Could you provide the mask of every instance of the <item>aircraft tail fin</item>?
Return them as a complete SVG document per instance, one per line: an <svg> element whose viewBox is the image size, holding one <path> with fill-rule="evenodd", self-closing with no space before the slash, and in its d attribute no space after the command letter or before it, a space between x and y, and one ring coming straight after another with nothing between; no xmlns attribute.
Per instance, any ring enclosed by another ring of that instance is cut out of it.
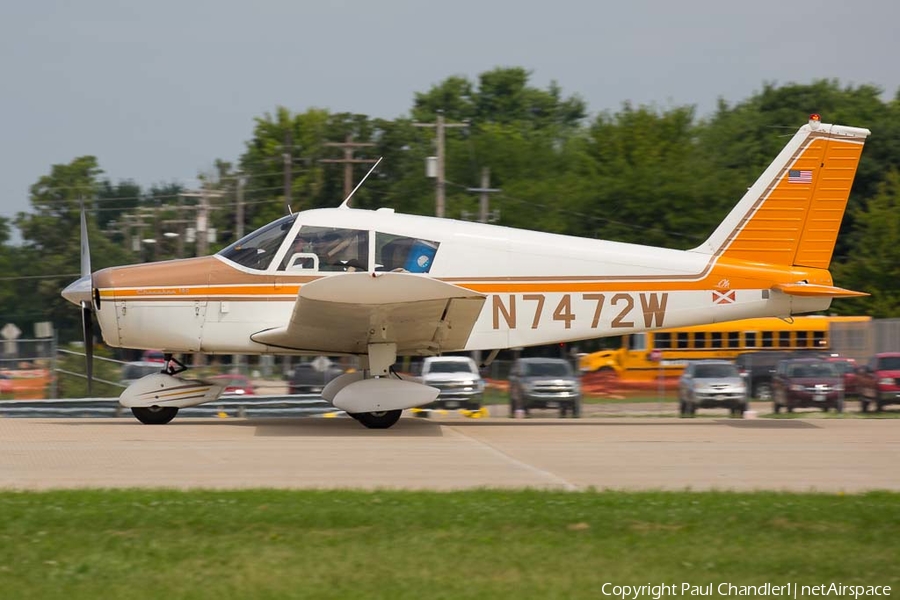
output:
<svg viewBox="0 0 900 600"><path fill-rule="evenodd" d="M821 123L814 114L807 125L803 125L705 243L692 251L740 260L771 264L828 269L836 240L866 137L871 133L868 129Z"/></svg>

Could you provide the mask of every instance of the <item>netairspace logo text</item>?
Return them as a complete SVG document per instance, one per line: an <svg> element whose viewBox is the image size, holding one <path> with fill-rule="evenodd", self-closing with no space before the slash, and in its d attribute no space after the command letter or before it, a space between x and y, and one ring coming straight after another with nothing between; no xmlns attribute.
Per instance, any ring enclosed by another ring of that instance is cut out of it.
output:
<svg viewBox="0 0 900 600"><path fill-rule="evenodd" d="M864 597L891 596L892 586L870 585L846 585L839 583L812 585L803 585L795 583L776 584L766 583L759 585L737 585L726 582L701 585L687 583L666 584L621 585L605 582L600 590L603 595L624 600L638 600L644 598L659 600L665 597L755 596L782 596L788 598L829 597L858 599Z"/></svg>

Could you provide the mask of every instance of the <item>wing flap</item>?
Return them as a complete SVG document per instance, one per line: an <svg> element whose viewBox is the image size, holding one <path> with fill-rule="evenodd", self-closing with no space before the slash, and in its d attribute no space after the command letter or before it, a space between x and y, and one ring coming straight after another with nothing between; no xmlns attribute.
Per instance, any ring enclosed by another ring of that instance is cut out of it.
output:
<svg viewBox="0 0 900 600"><path fill-rule="evenodd" d="M484 295L420 275L401 273L349 273L320 279L301 288L290 322L286 326L259 332L251 336L253 340L276 348L334 354L364 354L371 343L396 343L398 354L427 354L464 348L484 303Z"/></svg>

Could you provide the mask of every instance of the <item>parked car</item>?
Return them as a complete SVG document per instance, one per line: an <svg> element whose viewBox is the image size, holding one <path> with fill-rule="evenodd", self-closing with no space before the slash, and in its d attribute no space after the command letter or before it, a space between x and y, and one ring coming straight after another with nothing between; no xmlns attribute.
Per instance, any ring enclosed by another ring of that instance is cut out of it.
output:
<svg viewBox="0 0 900 600"><path fill-rule="evenodd" d="M141 360L147 362L156 362L161 363L165 362L165 355L163 351L159 350L145 350L142 355Z"/></svg>
<svg viewBox="0 0 900 600"><path fill-rule="evenodd" d="M846 357L833 356L826 359L837 367L843 378L844 384L844 389L845 397L856 397L858 394L857 374L859 367L855 359Z"/></svg>
<svg viewBox="0 0 900 600"><path fill-rule="evenodd" d="M679 380L678 392L680 416L695 415L697 408L729 408L731 415L740 416L748 409L748 390L747 383L733 363L723 360L693 361L686 366Z"/></svg>
<svg viewBox="0 0 900 600"><path fill-rule="evenodd" d="M781 361L777 366L773 384L773 411L778 414L783 406L789 413L800 407L812 407L821 408L824 412L833 407L837 412L843 412L845 395L843 378L836 365L826 359L816 358L801 358Z"/></svg>
<svg viewBox="0 0 900 600"><path fill-rule="evenodd" d="M440 393L436 401L421 408L437 408L479 410L482 404L485 384L473 359L463 356L442 356L438 357L427 357L422 361L420 374L418 379L421 383L438 388ZM421 416L427 416L428 412L417 412Z"/></svg>
<svg viewBox="0 0 900 600"><path fill-rule="evenodd" d="M326 385L335 378L343 374L343 370L338 367L331 365L321 368L322 366L309 362L296 364L288 375L288 385L290 394L320 394Z"/></svg>
<svg viewBox="0 0 900 600"><path fill-rule="evenodd" d="M870 359L867 365L857 370L857 387L862 412L867 412L870 406L876 411L881 411L884 406L892 404L900 404L900 352L878 353Z"/></svg>
<svg viewBox="0 0 900 600"><path fill-rule="evenodd" d="M150 361L134 361L126 363L122 366L122 370L120 380L120 384L126 387L147 375L163 372L164 362Z"/></svg>
<svg viewBox="0 0 900 600"><path fill-rule="evenodd" d="M0 373L0 394L8 394L13 392L13 384L12 377L4 373Z"/></svg>
<svg viewBox="0 0 900 600"><path fill-rule="evenodd" d="M569 363L565 359L545 358L520 358L514 363L509 376L509 392L510 416L514 416L519 409L527 414L533 408L558 409L560 418L570 414L574 417L580 417L582 398L580 382Z"/></svg>
<svg viewBox="0 0 900 600"><path fill-rule="evenodd" d="M255 387L247 376L239 374L223 374L209 377L208 380L225 386L222 396L236 396L255 395Z"/></svg>
<svg viewBox="0 0 900 600"><path fill-rule="evenodd" d="M795 358L826 357L826 353L814 350L791 351L775 350L764 350L744 353L737 356L734 363L747 383L750 397L763 401L773 400L772 381L779 361Z"/></svg>

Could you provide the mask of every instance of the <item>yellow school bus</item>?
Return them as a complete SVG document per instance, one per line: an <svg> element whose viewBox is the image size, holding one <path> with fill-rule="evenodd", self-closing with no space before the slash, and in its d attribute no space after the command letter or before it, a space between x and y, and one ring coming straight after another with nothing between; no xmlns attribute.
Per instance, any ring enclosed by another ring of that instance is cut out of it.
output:
<svg viewBox="0 0 900 600"><path fill-rule="evenodd" d="M580 369L585 372L606 370L610 375L614 372L623 380L647 380L663 377L679 377L688 361L706 359L733 359L743 352L773 350L815 350L830 351L832 347L830 331L835 323L871 323L869 316L801 316L790 319L766 318L748 319L681 328L645 332L622 336L621 346L617 349L600 351L585 355L580 360Z"/></svg>

